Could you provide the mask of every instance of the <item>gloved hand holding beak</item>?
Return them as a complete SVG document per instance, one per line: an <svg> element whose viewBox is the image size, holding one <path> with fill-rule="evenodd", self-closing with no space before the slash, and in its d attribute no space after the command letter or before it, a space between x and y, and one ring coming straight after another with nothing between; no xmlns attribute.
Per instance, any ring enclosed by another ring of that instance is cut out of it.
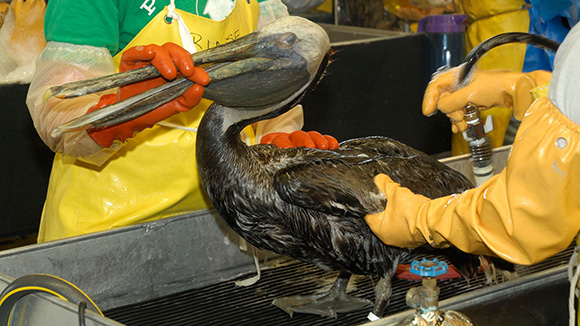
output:
<svg viewBox="0 0 580 326"><path fill-rule="evenodd" d="M161 74L161 77L128 85L120 88L117 94L111 94L102 96L99 102L87 111L90 112L156 87L181 75L196 83L184 92L181 96L138 118L118 125L105 128L88 130L89 135L100 145L104 147L110 147L115 140L124 141L143 129L151 127L157 123L175 114L190 110L199 103L203 95L204 89L209 83L209 76L201 67L195 67L191 54L179 45L172 43L167 43L161 46L153 45L132 47L123 53L119 70L122 72L139 68L148 65L154 65Z"/></svg>
<svg viewBox="0 0 580 326"><path fill-rule="evenodd" d="M453 124L453 132L462 132L468 127L464 119L464 107L469 103L473 104L481 109L485 109L493 107L511 107L515 118L521 120L533 101L530 91L536 87L548 85L551 77L551 72L545 71L535 71L528 73L524 73L505 70L474 70L468 78L469 83L462 88L458 83L459 75L464 65L441 72L433 77L424 94L422 110L424 115L431 116L439 110L450 118Z"/></svg>

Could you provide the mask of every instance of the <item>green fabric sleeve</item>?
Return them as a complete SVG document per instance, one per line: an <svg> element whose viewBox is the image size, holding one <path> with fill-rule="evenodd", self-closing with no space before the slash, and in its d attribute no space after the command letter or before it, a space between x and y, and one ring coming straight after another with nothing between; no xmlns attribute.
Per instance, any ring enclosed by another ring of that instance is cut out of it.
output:
<svg viewBox="0 0 580 326"><path fill-rule="evenodd" d="M91 1L69 0L50 0L47 6L44 25L45 31L45 36L47 41L63 42L81 45L90 45L98 47L105 47L113 53L118 51L119 43L118 1L123 0L107 0Z"/></svg>

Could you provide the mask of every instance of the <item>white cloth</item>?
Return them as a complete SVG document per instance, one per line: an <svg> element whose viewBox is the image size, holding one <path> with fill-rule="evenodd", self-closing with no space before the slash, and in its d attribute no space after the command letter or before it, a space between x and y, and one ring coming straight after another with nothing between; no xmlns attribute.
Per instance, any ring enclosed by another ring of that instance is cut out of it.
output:
<svg viewBox="0 0 580 326"><path fill-rule="evenodd" d="M304 122L303 110L302 105L297 105L289 111L279 116L269 120L261 121L256 125L255 132L256 143L259 143L263 136L273 132L283 132L290 133L294 131L301 130L303 126Z"/></svg>
<svg viewBox="0 0 580 326"><path fill-rule="evenodd" d="M553 72L549 92L549 97L553 104L565 115L576 124L580 124L580 24L576 24L568 34L556 53Z"/></svg>

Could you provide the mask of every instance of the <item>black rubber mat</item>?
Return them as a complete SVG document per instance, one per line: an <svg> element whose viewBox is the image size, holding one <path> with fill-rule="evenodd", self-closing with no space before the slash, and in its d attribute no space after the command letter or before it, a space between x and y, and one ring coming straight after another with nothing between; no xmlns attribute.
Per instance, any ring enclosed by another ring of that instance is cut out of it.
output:
<svg viewBox="0 0 580 326"><path fill-rule="evenodd" d="M129 326L178 325L300 325L355 325L367 322L367 316L373 307L368 307L349 313L339 314L338 318L332 318L296 313L292 317L270 303L274 298L295 295L305 295L328 290L333 283L338 273L331 271L323 271L312 265L296 261L290 261L280 266L262 271L261 278L256 284L245 287L237 287L232 280L201 288L194 289L149 301L105 311L107 317ZM487 286L484 275L482 275L469 281L459 279L438 281L438 285L441 289L440 300L444 299ZM391 314L409 309L405 302L405 296L410 287L421 285L418 281L393 279L393 296L385 314ZM354 276L350 281L348 290L349 294L374 301L373 285L376 280L367 276ZM567 263L573 249L569 249L541 263L526 267L518 266L517 270L520 277ZM239 279L254 276L250 274Z"/></svg>

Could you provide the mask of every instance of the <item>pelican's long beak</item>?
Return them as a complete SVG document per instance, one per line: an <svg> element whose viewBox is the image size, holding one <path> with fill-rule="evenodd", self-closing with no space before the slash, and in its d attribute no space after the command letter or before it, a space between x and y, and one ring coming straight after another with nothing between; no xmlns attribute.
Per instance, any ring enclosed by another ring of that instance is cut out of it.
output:
<svg viewBox="0 0 580 326"><path fill-rule="evenodd" d="M147 66L139 69L131 70L126 72L74 82L52 87L44 94L44 99L46 100L52 97L62 98L63 99L76 97L94 93L117 87L123 86L137 82L161 76L154 66ZM239 58L243 58L251 53L247 51L253 47L256 43L258 36L257 32L254 32L224 45L191 54L195 64L199 66L212 63L235 60Z"/></svg>
<svg viewBox="0 0 580 326"><path fill-rule="evenodd" d="M330 50L328 37L322 28L314 23L302 18L290 16L279 20L258 31L224 45L194 54L194 62L204 68L210 76L210 84L205 88L204 97L224 105L241 108L260 108L281 101L304 87L312 81L323 59ZM69 131L105 127L122 123L137 118L178 97L194 83L190 80L180 77L175 80L104 108L88 113L59 127L53 133L53 137ZM49 95L61 98L74 97L159 76L157 70L151 66L92 80L77 82L52 88Z"/></svg>

